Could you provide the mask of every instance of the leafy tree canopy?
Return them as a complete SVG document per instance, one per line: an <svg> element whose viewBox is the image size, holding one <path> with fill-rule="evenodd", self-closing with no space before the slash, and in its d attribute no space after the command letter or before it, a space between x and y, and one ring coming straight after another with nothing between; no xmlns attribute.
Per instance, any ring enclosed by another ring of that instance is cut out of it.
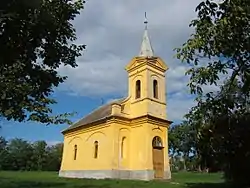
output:
<svg viewBox="0 0 250 188"><path fill-rule="evenodd" d="M52 116L52 112L51 105L57 102L49 96L53 93L53 89L66 80L67 77L59 75L58 68L63 65L66 66L77 67L76 58L80 56L82 50L86 47L83 45L78 45L74 44L76 37L75 31L72 22L83 7L85 1L79 0L2 0L0 7L0 94L1 98L0 103L0 115L8 120L23 121L27 120L36 121L47 124L52 123L57 124L70 122L66 117L71 114L68 113Z"/></svg>
<svg viewBox="0 0 250 188"><path fill-rule="evenodd" d="M187 42L183 44L182 48L177 48L177 57L183 61L187 62L194 66L186 73L191 76L189 85L192 93L202 93L201 86L205 84L216 84L219 79L219 73L227 74L231 70L230 80L239 79L242 84L242 88L245 92L249 90L250 82L250 16L249 12L250 6L250 0L226 0L216 3L210 0L207 0L202 2L197 6L196 11L198 11L198 18L191 22L190 27L195 27L195 32ZM205 66L199 63L205 61Z"/></svg>
<svg viewBox="0 0 250 188"><path fill-rule="evenodd" d="M54 145L50 146L44 141L37 141L32 143L22 139L16 138L8 141L4 138L0 136L0 170L28 170L37 171L35 170L42 171L58 171L60 168L62 156L63 144L61 143Z"/></svg>
<svg viewBox="0 0 250 188"><path fill-rule="evenodd" d="M192 94L197 94L197 106L193 107L187 117L189 123L194 125L196 130L198 140L197 143L198 150L205 156L213 160L217 159L220 163L225 163L224 170L227 179L234 182L238 182L238 186L243 185L250 185L249 179L246 175L246 171L250 168L249 157L249 146L250 141L249 137L250 131L249 127L250 119L249 111L250 103L249 97L250 93L250 0L224 0L217 3L211 0L207 0L202 2L197 6L198 18L192 21L190 26L195 28L195 32L182 47L177 49L177 57L193 67L186 72L190 77L189 86ZM220 87L219 91L204 94L202 90L202 85L213 84L217 84L220 79L220 74L225 74L229 77Z"/></svg>

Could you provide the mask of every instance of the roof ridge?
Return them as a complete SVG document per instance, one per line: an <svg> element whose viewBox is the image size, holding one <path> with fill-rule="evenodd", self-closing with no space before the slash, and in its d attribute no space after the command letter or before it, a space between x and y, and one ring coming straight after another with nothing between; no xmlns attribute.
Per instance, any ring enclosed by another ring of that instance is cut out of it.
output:
<svg viewBox="0 0 250 188"><path fill-rule="evenodd" d="M96 108L89 113L72 124L62 131L62 132L84 125L88 124L97 120L103 119L104 118L110 116L112 109L112 105L117 103L120 104L124 99L125 98L121 98L102 105ZM103 107L103 111L102 109ZM85 123L84 121L85 119Z"/></svg>
<svg viewBox="0 0 250 188"><path fill-rule="evenodd" d="M76 124L84 118L88 116L101 108L111 103L107 103L105 104L104 104L100 106L99 106L96 108L95 108L83 117L78 120L74 123L71 124L68 128L73 125Z"/></svg>

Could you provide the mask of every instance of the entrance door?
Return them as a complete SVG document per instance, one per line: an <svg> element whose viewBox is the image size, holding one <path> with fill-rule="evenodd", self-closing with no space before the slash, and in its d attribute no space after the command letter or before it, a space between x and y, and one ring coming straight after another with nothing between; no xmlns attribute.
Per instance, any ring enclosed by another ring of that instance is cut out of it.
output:
<svg viewBox="0 0 250 188"><path fill-rule="evenodd" d="M152 145L153 145L153 162L154 176L156 179L160 179L164 178L164 149L162 145L162 143L160 137L154 137Z"/></svg>

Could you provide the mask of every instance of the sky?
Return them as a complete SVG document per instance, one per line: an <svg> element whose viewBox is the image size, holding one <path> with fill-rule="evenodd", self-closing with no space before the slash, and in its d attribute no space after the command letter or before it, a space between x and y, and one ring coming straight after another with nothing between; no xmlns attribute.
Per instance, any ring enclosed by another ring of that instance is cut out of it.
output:
<svg viewBox="0 0 250 188"><path fill-rule="evenodd" d="M183 116L195 103L189 92L187 85L189 80L185 73L187 69L187 65L174 57L175 53L173 49L182 45L189 37L193 30L189 26L191 20L196 18L195 8L201 0L159 0L155 1L149 0L107 0L103 1L97 0L87 0L84 8L73 23L76 29L77 38L76 44L86 44L87 48L83 51L83 55L77 59L78 67L74 69L69 67L60 67L59 71L61 75L68 76L68 80L56 89L54 97L59 103L52 107L54 113L59 113L76 111L78 114L70 120L76 121L90 112L102 104L111 100L127 96L127 74L124 68L134 56L139 54L144 27L144 13L147 12L148 24L148 30L155 55L161 57L170 69L166 72L167 104L167 118L177 124L183 120ZM8 139L19 137L30 141L41 140L45 140L49 143L55 143L60 142L64 139L61 131L67 127L67 125L51 125L47 126L32 122L19 123L13 122L2 122L2 128L0 134Z"/></svg>

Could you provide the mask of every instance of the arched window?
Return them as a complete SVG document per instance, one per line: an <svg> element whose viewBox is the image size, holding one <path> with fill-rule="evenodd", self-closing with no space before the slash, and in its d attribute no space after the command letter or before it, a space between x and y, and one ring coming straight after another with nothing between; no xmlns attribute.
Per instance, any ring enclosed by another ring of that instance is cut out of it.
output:
<svg viewBox="0 0 250 188"><path fill-rule="evenodd" d="M94 158L98 158L98 141L95 141L94 144Z"/></svg>
<svg viewBox="0 0 250 188"><path fill-rule="evenodd" d="M138 80L136 82L136 97L135 98L137 99L141 97L141 82L142 81Z"/></svg>
<svg viewBox="0 0 250 188"><path fill-rule="evenodd" d="M121 158L125 158L126 157L125 152L126 154L126 142L125 144L126 140L126 137L124 137L122 138L121 147Z"/></svg>
<svg viewBox="0 0 250 188"><path fill-rule="evenodd" d="M158 84L157 80L153 80L153 97L157 99L158 99Z"/></svg>
<svg viewBox="0 0 250 188"><path fill-rule="evenodd" d="M160 137L159 136L155 136L153 139L152 144L153 147L163 147L162 141Z"/></svg>
<svg viewBox="0 0 250 188"><path fill-rule="evenodd" d="M76 160L77 156L77 145L74 145L74 160Z"/></svg>

